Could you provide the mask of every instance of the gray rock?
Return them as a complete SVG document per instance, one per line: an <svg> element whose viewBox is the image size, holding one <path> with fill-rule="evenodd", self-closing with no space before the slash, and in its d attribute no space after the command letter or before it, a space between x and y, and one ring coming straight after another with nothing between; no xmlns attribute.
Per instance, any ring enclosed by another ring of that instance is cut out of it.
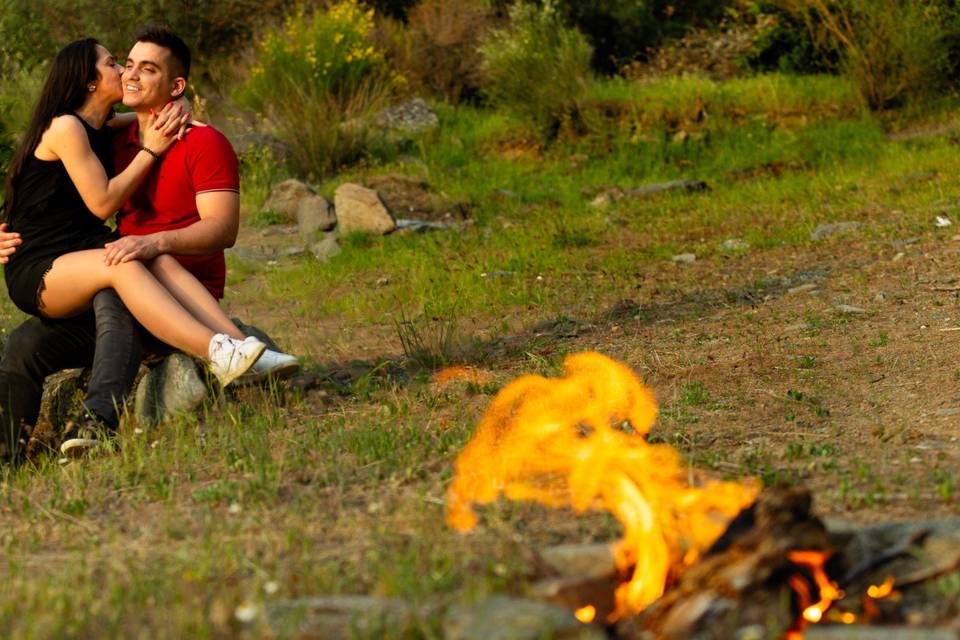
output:
<svg viewBox="0 0 960 640"><path fill-rule="evenodd" d="M844 304L839 304L835 306L835 310L839 313L847 315L861 315L869 313L866 309L850 305Z"/></svg>
<svg viewBox="0 0 960 640"><path fill-rule="evenodd" d="M937 417L948 417L953 416L960 415L960 407L951 407L949 408L942 408L935 411L934 414Z"/></svg>
<svg viewBox="0 0 960 640"><path fill-rule="evenodd" d="M375 190L386 207L395 218L405 218L428 221L447 221L468 219L470 207L468 203L454 201L442 194L433 190L429 182L423 177L393 173L370 176L365 179L364 186Z"/></svg>
<svg viewBox="0 0 960 640"><path fill-rule="evenodd" d="M787 290L787 294L793 294L813 291L817 289L818 285L811 283L806 283L791 288Z"/></svg>
<svg viewBox="0 0 960 640"><path fill-rule="evenodd" d="M603 210L609 208L616 200L612 194L608 193L601 193L592 200L589 205L591 208Z"/></svg>
<svg viewBox="0 0 960 640"><path fill-rule="evenodd" d="M745 240L738 238L732 238L724 240L719 247L722 251L729 252L739 251L748 249L750 245Z"/></svg>
<svg viewBox="0 0 960 640"><path fill-rule="evenodd" d="M695 192L709 190L707 183L700 180L675 180L634 187L607 186L600 188L598 193L591 202L590 206L597 209L604 209L616 202L626 199L638 199L657 194L675 191Z"/></svg>
<svg viewBox="0 0 960 640"><path fill-rule="evenodd" d="M673 180L668 182L657 183L635 187L626 190L627 195L633 197L638 197L672 191L682 191L693 192L710 190L708 184L701 180Z"/></svg>
<svg viewBox="0 0 960 640"><path fill-rule="evenodd" d="M192 358L182 353L176 352L165 358L142 378L135 392L135 414L139 424L145 426L152 426L172 418L181 413L192 412L201 405L208 392L208 387L198 371L197 365Z"/></svg>
<svg viewBox="0 0 960 640"><path fill-rule="evenodd" d="M820 241L830 236L851 231L863 227L863 223L852 221L841 221L837 222L820 224L811 232L810 237L811 241Z"/></svg>
<svg viewBox="0 0 960 640"><path fill-rule="evenodd" d="M331 230L336 224L337 220L332 205L320 195L308 195L300 200L295 214L298 226L298 231L304 242L310 243L315 241L318 232Z"/></svg>
<svg viewBox="0 0 960 640"><path fill-rule="evenodd" d="M595 544L576 544L558 545L544 549L541 553L542 558L548 566L560 575L567 576L576 576L586 578L599 578L611 575L616 572L616 566L613 549L609 543L597 543Z"/></svg>
<svg viewBox="0 0 960 640"><path fill-rule="evenodd" d="M306 248L299 246L291 246L287 247L279 248L276 253L277 257L292 257L302 255L306 252Z"/></svg>
<svg viewBox="0 0 960 640"><path fill-rule="evenodd" d="M58 432L67 420L79 414L82 410L82 402L85 385L90 373L83 369L67 369L47 377L44 383L38 419L37 423Z"/></svg>
<svg viewBox="0 0 960 640"><path fill-rule="evenodd" d="M301 200L315 194L306 184L294 179L288 179L272 187L270 194L263 206L264 210L271 211L282 215L291 221L295 221Z"/></svg>
<svg viewBox="0 0 960 640"><path fill-rule="evenodd" d="M607 636L597 627L579 622L570 610L540 602L503 596L492 596L474 605L457 605L448 611L443 624L443 637L447 640L539 640L546 637L555 640L604 640Z"/></svg>
<svg viewBox="0 0 960 640"><path fill-rule="evenodd" d="M269 627L274 637L282 638L346 640L353 638L367 638L382 637L388 632L399 637L402 631L412 627L415 622L415 614L411 606L402 600L361 595L336 595L301 598L267 603L266 614Z"/></svg>
<svg viewBox="0 0 960 640"><path fill-rule="evenodd" d="M396 227L395 220L387 209L376 191L351 183L346 183L339 186L335 193L335 206L337 221L337 228L340 233L346 233L354 231L382 234L391 233Z"/></svg>
<svg viewBox="0 0 960 640"><path fill-rule="evenodd" d="M257 263L265 262L273 257L272 252L268 253L261 249L256 247L240 246L235 246L225 250L226 255L231 255L246 262Z"/></svg>
<svg viewBox="0 0 960 640"><path fill-rule="evenodd" d="M421 133L439 126L439 118L430 108L425 101L419 98L415 98L390 107L377 114L374 119L375 124L381 128L411 134Z"/></svg>
<svg viewBox="0 0 960 640"><path fill-rule="evenodd" d="M310 251L319 262L327 262L334 257L340 254L342 250L337 241L334 233L326 233L321 240L310 246Z"/></svg>
<svg viewBox="0 0 960 640"><path fill-rule="evenodd" d="M691 253L685 253L672 256L671 260L676 263L689 264L693 264L696 260L696 255Z"/></svg>
<svg viewBox="0 0 960 640"><path fill-rule="evenodd" d="M454 226L446 223L420 220L402 219L397 218L396 221L396 232L419 233L435 230L448 230L454 228Z"/></svg>

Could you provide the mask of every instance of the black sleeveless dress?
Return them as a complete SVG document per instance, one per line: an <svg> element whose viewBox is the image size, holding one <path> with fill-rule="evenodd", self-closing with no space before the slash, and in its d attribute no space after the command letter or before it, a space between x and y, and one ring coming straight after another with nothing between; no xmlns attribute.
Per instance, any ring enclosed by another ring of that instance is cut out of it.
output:
<svg viewBox="0 0 960 640"><path fill-rule="evenodd" d="M3 270L10 298L18 308L27 313L40 316L38 305L44 278L56 258L70 252L103 247L106 242L116 239L118 235L88 209L61 160L47 161L31 156L26 160L15 195L15 199L8 223L11 230L21 233L22 243ZM92 150L103 165L108 176L113 176L113 150L110 130L105 126L98 131L77 116L84 125Z"/></svg>

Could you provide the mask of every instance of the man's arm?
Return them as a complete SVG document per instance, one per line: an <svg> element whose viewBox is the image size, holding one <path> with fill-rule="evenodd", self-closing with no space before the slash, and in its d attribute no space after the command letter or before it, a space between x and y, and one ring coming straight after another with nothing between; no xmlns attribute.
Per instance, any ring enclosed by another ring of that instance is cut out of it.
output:
<svg viewBox="0 0 960 640"><path fill-rule="evenodd" d="M136 260L149 260L161 254L200 255L208 254L234 246L239 228L239 194L232 191L213 191L197 194L196 201L200 220L186 227L140 236L126 236L106 245L105 262L110 265Z"/></svg>

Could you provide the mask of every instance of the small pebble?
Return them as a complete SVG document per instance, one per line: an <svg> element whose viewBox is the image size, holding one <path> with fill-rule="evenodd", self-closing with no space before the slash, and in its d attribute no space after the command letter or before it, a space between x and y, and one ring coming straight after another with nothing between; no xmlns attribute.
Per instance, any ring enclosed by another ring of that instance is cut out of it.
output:
<svg viewBox="0 0 960 640"><path fill-rule="evenodd" d="M234 617L239 621L243 623L248 623L253 621L257 617L258 609L256 605L252 603L242 603L235 608Z"/></svg>

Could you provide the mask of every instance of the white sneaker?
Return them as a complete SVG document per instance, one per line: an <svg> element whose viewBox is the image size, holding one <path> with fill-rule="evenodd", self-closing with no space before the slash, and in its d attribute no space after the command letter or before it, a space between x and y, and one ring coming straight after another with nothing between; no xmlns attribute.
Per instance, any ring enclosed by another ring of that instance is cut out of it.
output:
<svg viewBox="0 0 960 640"><path fill-rule="evenodd" d="M216 334L211 340L209 347L209 367L211 371L218 379L224 388L251 368L266 348L265 344L255 339L248 338L242 341L231 338L225 334Z"/></svg>
<svg viewBox="0 0 960 640"><path fill-rule="evenodd" d="M284 379L294 374L300 370L301 366L297 358L291 355L275 351L268 348L250 369L240 377L237 384L254 384L269 379ZM246 338L251 341L254 338Z"/></svg>

